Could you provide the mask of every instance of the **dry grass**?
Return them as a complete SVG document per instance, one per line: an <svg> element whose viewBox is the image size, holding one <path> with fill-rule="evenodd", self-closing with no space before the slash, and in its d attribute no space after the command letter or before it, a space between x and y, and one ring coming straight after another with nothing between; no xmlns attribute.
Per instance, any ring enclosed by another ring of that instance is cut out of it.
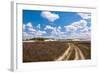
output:
<svg viewBox="0 0 100 73"><path fill-rule="evenodd" d="M52 61L57 58L61 55L62 55L64 51L68 48L68 45L66 45L66 42L51 41L49 42L26 42L28 43L24 42L23 45L23 62L29 62L44 61Z"/></svg>
<svg viewBox="0 0 100 73"><path fill-rule="evenodd" d="M69 47L67 43L70 43L68 42L73 43L76 45L81 49L84 54L86 58L86 59L90 59L91 57L91 48L90 50L91 46L90 48L90 42L84 42L74 41L76 42L70 41L52 41L44 42L40 41L42 42L23 42L23 62L26 62L24 63L29 62L37 62L41 61L39 62L44 61L53 61L63 54L67 49ZM69 60L73 60L74 58L75 51L74 50L69 59ZM85 48L88 47L88 49ZM83 47L84 46L86 47Z"/></svg>
<svg viewBox="0 0 100 73"><path fill-rule="evenodd" d="M85 57L85 59L91 59L91 43L89 42L81 42L76 44L80 49L83 53Z"/></svg>

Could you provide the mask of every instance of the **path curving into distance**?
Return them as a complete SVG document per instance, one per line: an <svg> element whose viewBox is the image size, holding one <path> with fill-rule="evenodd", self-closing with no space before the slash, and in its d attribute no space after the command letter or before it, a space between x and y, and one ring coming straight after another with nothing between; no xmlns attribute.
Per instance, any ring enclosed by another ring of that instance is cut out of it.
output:
<svg viewBox="0 0 100 73"><path fill-rule="evenodd" d="M75 60L86 60L91 59L91 42L89 41L45 41L47 42L43 41L35 41L37 42L31 41L23 41L23 61L24 63L29 62L33 62L48 61L63 61L68 60L66 61Z"/></svg>
<svg viewBox="0 0 100 73"><path fill-rule="evenodd" d="M67 43L69 47L67 49L60 57L56 59L56 61L69 60L71 56L75 56L73 58L73 60L84 60L85 58L85 56L81 49L79 47L73 43ZM84 49L84 48L83 47L83 49Z"/></svg>

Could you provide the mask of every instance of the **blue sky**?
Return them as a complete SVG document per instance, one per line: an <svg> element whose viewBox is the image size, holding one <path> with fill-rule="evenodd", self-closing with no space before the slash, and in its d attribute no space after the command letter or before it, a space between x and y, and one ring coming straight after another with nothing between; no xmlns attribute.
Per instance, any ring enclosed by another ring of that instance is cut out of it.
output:
<svg viewBox="0 0 100 73"><path fill-rule="evenodd" d="M43 24L41 25L46 24L50 23L50 21L48 21L48 20L43 18L42 16L41 18L41 11L34 11L28 10L24 10L23 13L23 23L26 24L29 22L30 22L34 25L32 26L36 26L38 24ZM67 24L65 23L69 24L75 21L77 21L81 19L82 18L78 15L77 14L76 12L53 12L51 13L59 14L60 18L60 19L54 21L52 24L55 24L55 26L60 26L58 25L63 26Z"/></svg>
<svg viewBox="0 0 100 73"><path fill-rule="evenodd" d="M74 12L62 12L58 11L60 12L54 11L44 11L28 10L23 10L23 38L28 38L39 37L43 37L58 38L86 38L86 37L90 39L91 27L91 13Z"/></svg>

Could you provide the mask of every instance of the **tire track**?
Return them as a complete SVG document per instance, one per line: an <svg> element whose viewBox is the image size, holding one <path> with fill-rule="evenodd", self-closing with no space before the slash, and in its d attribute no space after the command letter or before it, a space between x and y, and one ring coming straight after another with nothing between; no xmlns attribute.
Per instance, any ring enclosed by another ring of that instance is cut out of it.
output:
<svg viewBox="0 0 100 73"><path fill-rule="evenodd" d="M77 47L74 47L75 52L75 56L74 60L78 60L80 57L79 58L79 53Z"/></svg>
<svg viewBox="0 0 100 73"><path fill-rule="evenodd" d="M70 48L70 50L65 56L63 60L69 60L70 57L74 49L72 48Z"/></svg>
<svg viewBox="0 0 100 73"><path fill-rule="evenodd" d="M86 49L87 50L88 50L90 49L86 46L81 44L78 45Z"/></svg>
<svg viewBox="0 0 100 73"><path fill-rule="evenodd" d="M74 53L75 57L73 60L84 60L85 58L85 56L82 51L79 47L72 43L67 43L69 46L65 52L57 59L56 60L56 61L69 60L70 57L74 55L72 54L74 49L75 53L75 55Z"/></svg>
<svg viewBox="0 0 100 73"><path fill-rule="evenodd" d="M72 50L71 45L71 43L68 43L69 46L65 52L57 59L55 60L57 61L61 61L62 60L67 56L66 60L67 59L68 59L71 53L71 48Z"/></svg>
<svg viewBox="0 0 100 73"><path fill-rule="evenodd" d="M80 49L84 55L85 57L85 59L90 59L91 57L91 51L90 47L88 47L84 45L78 44L80 45L77 45Z"/></svg>
<svg viewBox="0 0 100 73"><path fill-rule="evenodd" d="M75 48L73 48L77 51L76 52L75 51L76 55L74 60L80 60L78 59L84 60L85 58L84 54L82 52L78 47L74 45Z"/></svg>

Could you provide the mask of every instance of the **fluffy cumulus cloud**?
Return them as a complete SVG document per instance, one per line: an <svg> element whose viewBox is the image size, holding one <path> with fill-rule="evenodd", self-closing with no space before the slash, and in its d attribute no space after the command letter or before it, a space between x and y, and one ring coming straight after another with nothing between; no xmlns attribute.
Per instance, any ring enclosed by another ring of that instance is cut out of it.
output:
<svg viewBox="0 0 100 73"><path fill-rule="evenodd" d="M63 35L65 33L63 32L57 28L55 29L51 32L51 35L58 36L58 37Z"/></svg>
<svg viewBox="0 0 100 73"><path fill-rule="evenodd" d="M59 15L48 11L42 11L41 14L42 17L49 20L50 22L54 22L56 20L60 18Z"/></svg>
<svg viewBox="0 0 100 73"><path fill-rule="evenodd" d="M45 30L49 30L48 29L52 30L56 29L55 28L49 25L45 25L47 26L43 29Z"/></svg>
<svg viewBox="0 0 100 73"><path fill-rule="evenodd" d="M70 32L70 35L69 36L73 38L73 37L76 38L74 37L79 38L88 38L86 37L90 38L91 32L90 27L87 26L87 21L85 20L79 20L81 21L73 22L72 24L65 26L64 27L66 31L66 32Z"/></svg>
<svg viewBox="0 0 100 73"><path fill-rule="evenodd" d="M38 24L37 27L39 30L41 28L41 24Z"/></svg>
<svg viewBox="0 0 100 73"><path fill-rule="evenodd" d="M91 39L91 33L90 32L84 33L80 32L82 33L71 33L73 34L66 36L69 38L74 38L72 39L77 38L89 40Z"/></svg>
<svg viewBox="0 0 100 73"><path fill-rule="evenodd" d="M58 38L60 37L58 36L62 37L60 36L64 35L64 32L61 31L62 27L61 29L61 26L55 27L49 26L51 25L45 25L47 26L43 29L47 30L51 30L49 37L50 36L51 36L55 38L59 37Z"/></svg>
<svg viewBox="0 0 100 73"><path fill-rule="evenodd" d="M87 22L88 21L82 20L75 22L71 24L73 26L77 28L77 29L81 29L87 26Z"/></svg>
<svg viewBox="0 0 100 73"><path fill-rule="evenodd" d="M31 32L35 32L36 30L32 28L28 28L29 31Z"/></svg>
<svg viewBox="0 0 100 73"><path fill-rule="evenodd" d="M87 26L87 21L85 20L80 20L78 21L72 23L72 24L64 26L65 29L64 29L60 26L54 27L50 25L46 25L44 29L46 31L47 30L51 30L49 36L51 36L55 38L88 38L89 39L91 35L91 32L90 27Z"/></svg>
<svg viewBox="0 0 100 73"><path fill-rule="evenodd" d="M68 32L73 32L77 30L77 28L71 25L67 26L64 26L64 27L67 33Z"/></svg>
<svg viewBox="0 0 100 73"><path fill-rule="evenodd" d="M23 34L23 40L30 39L34 36L33 35L26 32L21 33Z"/></svg>
<svg viewBox="0 0 100 73"><path fill-rule="evenodd" d="M31 28L33 28L32 23L30 22L26 24L26 27Z"/></svg>
<svg viewBox="0 0 100 73"><path fill-rule="evenodd" d="M86 26L84 29L80 30L80 31L84 33L89 32L91 31L90 27Z"/></svg>
<svg viewBox="0 0 100 73"><path fill-rule="evenodd" d="M86 27L87 27L87 22L84 20L79 20L81 21L73 22L72 24L65 26L64 27L67 32L74 32L80 29L82 29Z"/></svg>
<svg viewBox="0 0 100 73"><path fill-rule="evenodd" d="M82 19L82 20L77 21L65 26L60 27L62 26L45 25L45 26L41 31L40 28L41 28L39 23L37 26L33 26L32 23L23 24L23 39L29 39L35 37L43 37L41 36L46 37L61 38L66 38L64 39L69 38L86 38L90 39L91 37L91 32L90 25L89 27L87 21Z"/></svg>
<svg viewBox="0 0 100 73"><path fill-rule="evenodd" d="M38 37L43 35L46 34L46 31L43 31L35 29L32 25L33 24L29 22L29 23L25 25L24 23L23 26L23 39L26 40L24 39L29 39L34 37ZM36 27L38 28L38 26L41 27L39 26L40 24Z"/></svg>
<svg viewBox="0 0 100 73"><path fill-rule="evenodd" d="M46 34L46 31L42 31L38 30L34 35L38 37L44 35L42 34Z"/></svg>
<svg viewBox="0 0 100 73"><path fill-rule="evenodd" d="M78 15L82 17L84 19L90 19L91 17L91 13L78 13Z"/></svg>
<svg viewBox="0 0 100 73"><path fill-rule="evenodd" d="M33 28L32 23L28 22L30 23L26 24L26 26L25 26L27 31L31 32L35 32L36 30Z"/></svg>

